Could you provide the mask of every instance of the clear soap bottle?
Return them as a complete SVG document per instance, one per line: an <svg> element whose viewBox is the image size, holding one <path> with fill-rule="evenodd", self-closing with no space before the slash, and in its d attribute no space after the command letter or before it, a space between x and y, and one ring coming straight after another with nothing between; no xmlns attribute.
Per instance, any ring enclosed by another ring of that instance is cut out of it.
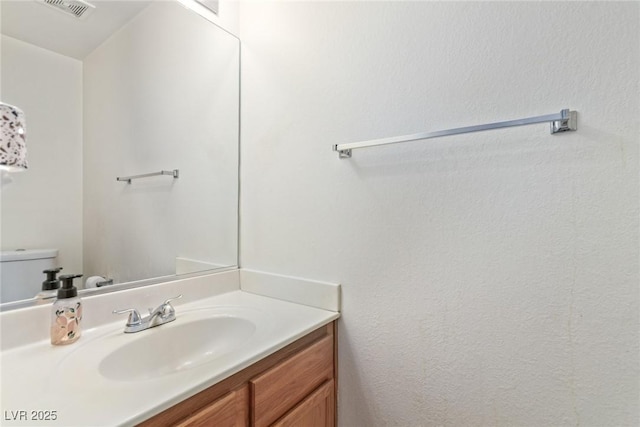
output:
<svg viewBox="0 0 640 427"><path fill-rule="evenodd" d="M58 290L57 294L57 298L52 307L51 326L51 345L63 345L70 344L78 340L81 336L82 304L81 300L77 295L77 289L73 284L73 279L81 277L83 275L64 275L60 277L61 286Z"/></svg>

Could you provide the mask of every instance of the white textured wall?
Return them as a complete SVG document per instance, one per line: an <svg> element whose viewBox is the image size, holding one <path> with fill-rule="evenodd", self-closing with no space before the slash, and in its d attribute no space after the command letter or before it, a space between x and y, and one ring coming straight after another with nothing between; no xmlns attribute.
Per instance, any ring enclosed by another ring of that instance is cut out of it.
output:
<svg viewBox="0 0 640 427"><path fill-rule="evenodd" d="M1 217L2 225L1 246L3 250L49 248L59 248L58 262L67 273L82 272L82 62L35 46L7 36L1 35L2 71L2 101L19 107L25 112L29 170L13 174L3 180L1 189L2 205Z"/></svg>
<svg viewBox="0 0 640 427"><path fill-rule="evenodd" d="M243 267L340 282L343 286L343 317L340 321L339 419L342 426L424 425L637 426L639 422L638 269L639 3L536 2L461 3L357 2L253 2L241 4L240 23L243 43L241 263ZM579 132L554 136L542 125L357 151L351 160L340 160L330 149L332 144L553 113L565 107L579 111Z"/></svg>
<svg viewBox="0 0 640 427"><path fill-rule="evenodd" d="M236 265L237 259L238 48L237 42L221 30L177 3L157 1L143 11L84 60L84 139L84 227L85 274L107 276L121 282L175 273L175 257L182 257L224 265ZM116 181L116 177L134 175L173 169L180 169L180 179L163 176L134 181L130 184Z"/></svg>

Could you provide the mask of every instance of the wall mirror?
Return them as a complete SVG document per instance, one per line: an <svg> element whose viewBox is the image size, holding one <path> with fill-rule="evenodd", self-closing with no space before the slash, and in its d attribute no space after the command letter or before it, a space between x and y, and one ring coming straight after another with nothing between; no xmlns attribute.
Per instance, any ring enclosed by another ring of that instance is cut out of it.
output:
<svg viewBox="0 0 640 427"><path fill-rule="evenodd" d="M77 285L87 293L109 291L174 279L178 275L192 275L215 269L234 267L238 264L239 39L174 0L139 1L69 0L1 0L1 59L0 100L24 110L26 121L28 171L2 174L0 239L2 252L1 275L2 309L16 308L41 302L33 298L41 289L43 266L63 267L61 274L81 273L85 275ZM19 274L15 275L16 262L30 260ZM121 180L116 178L153 174L157 175Z"/></svg>

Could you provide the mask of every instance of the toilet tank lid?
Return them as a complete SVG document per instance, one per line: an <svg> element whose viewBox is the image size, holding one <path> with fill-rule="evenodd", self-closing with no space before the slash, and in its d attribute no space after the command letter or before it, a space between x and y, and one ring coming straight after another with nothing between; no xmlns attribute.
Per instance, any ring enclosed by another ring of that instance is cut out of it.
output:
<svg viewBox="0 0 640 427"><path fill-rule="evenodd" d="M18 250L0 251L0 262L17 261L23 261L39 259L54 258L58 256L58 249L31 249L27 250Z"/></svg>

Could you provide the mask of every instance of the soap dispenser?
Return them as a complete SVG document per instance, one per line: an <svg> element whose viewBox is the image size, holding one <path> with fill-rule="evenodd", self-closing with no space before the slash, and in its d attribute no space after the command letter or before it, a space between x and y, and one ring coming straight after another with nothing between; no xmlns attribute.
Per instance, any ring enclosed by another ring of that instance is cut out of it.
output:
<svg viewBox="0 0 640 427"><path fill-rule="evenodd" d="M36 298L43 298L41 299L51 298L55 297L57 293L57 289L59 288L59 279L55 276L64 268L60 267L59 268L51 269L44 270L43 273L47 275L46 280L42 282L42 288L41 292L36 295Z"/></svg>
<svg viewBox="0 0 640 427"><path fill-rule="evenodd" d="M77 295L77 289L73 285L73 279L83 277L80 273L79 275L66 275L60 276L61 287L57 290L57 298L52 307L51 326L51 345L63 345L70 344L78 340L81 335L82 305L81 299Z"/></svg>

